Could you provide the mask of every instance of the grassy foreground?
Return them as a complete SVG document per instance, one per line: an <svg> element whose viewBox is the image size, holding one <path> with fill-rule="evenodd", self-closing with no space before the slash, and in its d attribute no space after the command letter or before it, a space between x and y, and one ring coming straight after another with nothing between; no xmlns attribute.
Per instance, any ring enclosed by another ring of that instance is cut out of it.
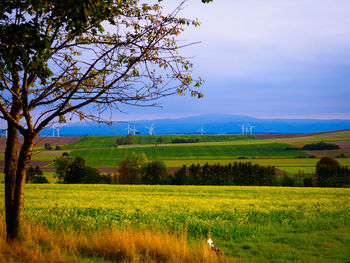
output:
<svg viewBox="0 0 350 263"><path fill-rule="evenodd" d="M1 217L0 224L0 262L41 262L45 263L50 262L54 263L77 262L209 262L229 262L227 257L223 255L218 255L206 245L197 243L189 245L187 238L183 236L177 236L173 234L147 231L133 230L119 230L113 229L90 233L75 232L75 231L64 232L54 231L42 225L34 225L27 221L23 230L23 238L21 242L6 243L6 238L4 221Z"/></svg>
<svg viewBox="0 0 350 263"><path fill-rule="evenodd" d="M230 257L230 261L253 262L345 262L350 256L350 189L312 188L254 187L222 186L185 186L101 185L26 185L25 214L27 219L34 223L41 223L57 232L80 233L86 235L97 232L134 229L143 231L174 233L178 236L186 236L191 240L204 245L208 237Z"/></svg>

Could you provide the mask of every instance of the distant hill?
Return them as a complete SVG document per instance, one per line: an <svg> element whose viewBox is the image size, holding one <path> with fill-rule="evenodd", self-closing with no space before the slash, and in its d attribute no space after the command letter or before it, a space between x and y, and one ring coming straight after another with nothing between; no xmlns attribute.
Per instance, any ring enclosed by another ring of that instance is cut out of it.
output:
<svg viewBox="0 0 350 263"><path fill-rule="evenodd" d="M329 120L305 119L262 119L246 116L218 114L208 114L196 116L174 119L166 119L146 120L132 121L130 125L131 130L135 126L136 130L141 134L148 134L148 129L145 127L154 124L155 134L182 134L187 133L196 134L200 134L202 126L206 134L242 134L242 129L240 125L249 123L253 128L253 134L267 134L271 133L275 134L294 133L308 133L323 132L335 130L350 129L350 120L339 120L335 119ZM114 122L112 126L105 124L99 124L88 122L79 123L66 125L60 128L60 136L109 135L123 135L127 134L128 123ZM42 135L52 135L52 129L48 128L42 132Z"/></svg>

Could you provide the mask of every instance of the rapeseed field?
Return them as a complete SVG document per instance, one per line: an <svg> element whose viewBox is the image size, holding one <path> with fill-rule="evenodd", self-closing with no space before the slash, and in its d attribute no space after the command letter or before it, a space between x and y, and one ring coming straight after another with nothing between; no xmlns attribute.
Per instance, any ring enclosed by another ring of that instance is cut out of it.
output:
<svg viewBox="0 0 350 263"><path fill-rule="evenodd" d="M25 216L31 222L38 222L58 231L96 232L111 229L133 229L170 232L180 235L185 235L194 240L205 242L210 237L224 250L226 254L241 261L271 261L328 262L331 257L334 262L343 262L344 257L349 256L350 234L350 189L318 188L249 187L231 186L169 186L119 185L26 185Z"/></svg>

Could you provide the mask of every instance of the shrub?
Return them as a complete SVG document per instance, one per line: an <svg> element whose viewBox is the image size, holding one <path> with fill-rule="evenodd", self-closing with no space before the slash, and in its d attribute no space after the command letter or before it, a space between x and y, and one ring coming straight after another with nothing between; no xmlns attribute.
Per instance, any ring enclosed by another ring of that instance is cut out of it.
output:
<svg viewBox="0 0 350 263"><path fill-rule="evenodd" d="M339 145L326 143L322 141L318 143L308 144L304 145L302 148L302 150L329 150L340 149Z"/></svg>
<svg viewBox="0 0 350 263"><path fill-rule="evenodd" d="M346 155L343 153L339 154L341 155L336 156L336 158L346 158Z"/></svg>
<svg viewBox="0 0 350 263"><path fill-rule="evenodd" d="M56 144L55 150L61 150L63 148L61 146L57 145Z"/></svg>
<svg viewBox="0 0 350 263"><path fill-rule="evenodd" d="M33 166L30 166L27 171L26 182L33 183L49 183L49 182L45 176L43 176L43 173L38 165L34 168Z"/></svg>
<svg viewBox="0 0 350 263"><path fill-rule="evenodd" d="M121 137L117 139L116 144L119 145L129 145L133 143L133 136L130 132L129 134L125 136L121 136Z"/></svg>
<svg viewBox="0 0 350 263"><path fill-rule="evenodd" d="M55 159L56 173L60 183L75 184L94 184L107 183L105 184L111 183L111 178L109 175L105 175L101 174L96 168L90 167L85 165L85 160L80 157L73 158L69 157L59 157Z"/></svg>
<svg viewBox="0 0 350 263"><path fill-rule="evenodd" d="M44 146L45 150L51 150L54 148L52 148L50 143L45 143Z"/></svg>
<svg viewBox="0 0 350 263"><path fill-rule="evenodd" d="M199 141L199 139L198 138L194 138L184 139L174 138L176 139L172 140L172 143L198 143Z"/></svg>

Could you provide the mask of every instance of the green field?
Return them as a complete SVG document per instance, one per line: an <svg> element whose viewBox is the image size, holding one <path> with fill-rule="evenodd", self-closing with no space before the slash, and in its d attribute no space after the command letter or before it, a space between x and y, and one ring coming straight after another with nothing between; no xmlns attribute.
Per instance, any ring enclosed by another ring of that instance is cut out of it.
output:
<svg viewBox="0 0 350 263"><path fill-rule="evenodd" d="M302 146L306 143L317 142L323 140L328 142L339 141L350 141L350 132L346 131L336 131L317 135L291 138L271 139L257 139L253 136L247 135L159 135L152 136L144 135L133 136L134 144L130 145L123 145L116 147L116 141L122 136L88 136L82 137L75 143L63 146L63 150L58 151L54 150L46 151L41 147L36 148L33 153L32 161L52 161L64 152L68 152L73 156L80 156L86 159L87 165L97 167L115 167L132 152L142 152L146 154L149 159L162 159L168 167L180 167L184 165L190 166L192 163L204 165L207 161L210 164L218 163L225 164L236 161L243 162L250 162L265 166L270 165L294 175L300 171L307 173L314 172L317 161L323 156L329 156L334 157L347 152L343 150L327 151L310 151L306 153L300 150L286 150L286 147ZM170 143L174 138L183 139L200 139L199 143L190 143L174 144ZM350 166L350 158L339 158L338 161L342 166ZM298 157L308 157L308 155L316 155L316 158L295 158ZM162 140L162 144L155 144L161 136ZM3 160L3 154L0 154L0 161ZM52 167L53 164L40 164Z"/></svg>
<svg viewBox="0 0 350 263"><path fill-rule="evenodd" d="M200 142L227 142L245 140L257 140L254 136L248 135L186 135L155 135L151 136L145 135L138 135L133 137L133 144L156 144L160 137L162 138L162 144L171 144L175 138L182 139L199 139ZM113 147L117 144L117 140L125 136L84 136L75 143L70 145L66 145L65 149L81 149L100 148L104 148Z"/></svg>
<svg viewBox="0 0 350 263"><path fill-rule="evenodd" d="M161 146L153 147L116 148L87 150L72 150L71 155L83 157L86 161L88 165L99 167L110 167L116 166L127 156L132 152L141 153L145 153L149 159L227 159L241 157L283 157L288 158L298 156L307 156L307 154L299 150L286 150L284 149L290 145L286 144L271 143L273 144L262 144L256 145L252 144L248 145L212 145L204 146L188 145L159 147Z"/></svg>
<svg viewBox="0 0 350 263"><path fill-rule="evenodd" d="M204 242L209 236L214 240L215 244L235 261L246 262L347 262L350 256L350 189L312 188L254 187L243 187L175 186L140 186L118 185L27 185L25 199L25 215L30 221L44 223L54 229L99 230L107 228L132 228L171 231L177 233L185 233L191 238ZM0 194L4 194L1 186Z"/></svg>

